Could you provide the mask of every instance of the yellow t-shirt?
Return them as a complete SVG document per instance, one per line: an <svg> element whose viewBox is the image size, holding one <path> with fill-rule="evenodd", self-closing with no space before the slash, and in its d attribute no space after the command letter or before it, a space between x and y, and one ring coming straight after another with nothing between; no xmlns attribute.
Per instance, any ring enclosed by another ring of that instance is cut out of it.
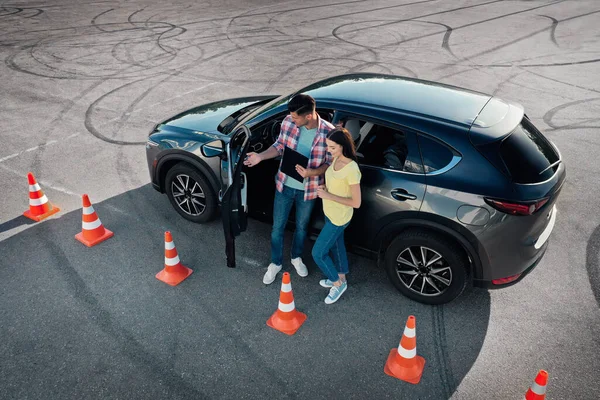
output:
<svg viewBox="0 0 600 400"><path fill-rule="evenodd" d="M351 198L351 194L350 185L359 184L361 177L361 173L358 165L355 161L351 161L339 170L335 170L337 157L326 171L325 176L327 191L334 195L346 198ZM331 200L323 199L323 209L324 213L331 221L335 226L343 226L351 220L353 213L353 208Z"/></svg>

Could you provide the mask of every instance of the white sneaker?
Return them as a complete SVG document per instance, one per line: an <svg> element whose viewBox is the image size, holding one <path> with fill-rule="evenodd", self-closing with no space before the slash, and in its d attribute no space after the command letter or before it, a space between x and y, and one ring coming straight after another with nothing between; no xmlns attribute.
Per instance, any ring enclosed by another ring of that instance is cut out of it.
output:
<svg viewBox="0 0 600 400"><path fill-rule="evenodd" d="M300 277L305 277L308 275L308 271L306 266L303 262L301 257L299 257L291 260L292 265L294 266L297 272Z"/></svg>
<svg viewBox="0 0 600 400"><path fill-rule="evenodd" d="M263 279L263 283L267 285L273 283L274 279L275 280L276 276L282 268L282 266L280 265L276 265L272 262L268 267L267 271L264 276Z"/></svg>

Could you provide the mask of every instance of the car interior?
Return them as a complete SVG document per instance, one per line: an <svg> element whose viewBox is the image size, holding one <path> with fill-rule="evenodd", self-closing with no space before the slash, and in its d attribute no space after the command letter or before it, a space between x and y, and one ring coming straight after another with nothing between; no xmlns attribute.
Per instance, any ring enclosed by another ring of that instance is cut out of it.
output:
<svg viewBox="0 0 600 400"><path fill-rule="evenodd" d="M363 165L370 165L403 171L408 152L405 135L399 131L385 126L379 125L352 117L338 118L334 110L317 109L319 116L324 119L337 125L340 124L350 132L355 143L359 163ZM267 160L252 168L243 168L248 180L248 201L249 209L255 218L270 222L275 189L274 178L279 167L280 157L273 159ZM288 114L287 112L276 116L252 128L249 152L260 152L264 151L275 142L280 132L281 122ZM320 230L324 222L323 210L319 206L314 209L311 225L313 233ZM294 222L294 211L290 215L290 221Z"/></svg>

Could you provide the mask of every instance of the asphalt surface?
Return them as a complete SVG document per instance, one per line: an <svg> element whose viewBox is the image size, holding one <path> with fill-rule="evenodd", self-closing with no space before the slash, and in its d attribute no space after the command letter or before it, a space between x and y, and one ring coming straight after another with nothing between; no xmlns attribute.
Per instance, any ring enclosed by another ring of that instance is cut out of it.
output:
<svg viewBox="0 0 600 400"><path fill-rule="evenodd" d="M0 399L137 399L326 398L497 399L522 398L540 368L549 370L549 399L600 399L600 264L600 218L598 212L600 105L600 4L596 1L238 1L130 1L0 1L0 113L2 120L0 138ZM519 284L497 292L471 288L454 303L437 307L424 306L400 296L374 262L352 254L348 291L335 306L324 305L326 290L317 285L321 275L305 249L310 275L303 279L291 274L297 308L308 315L308 321L291 337L268 328L265 322L278 306L279 281L266 288L261 281L269 256L269 225L254 221L237 243L238 269L226 269L220 222L200 226L187 222L172 210L166 197L150 188L143 143L154 123L195 105L235 96L289 92L324 77L358 71L390 73L455 84L523 103L529 116L561 150L569 176L558 203L559 214L548 251L538 268ZM398 381L382 373L389 350L397 346L407 317L412 314L417 318L417 351L427 362L419 385ZM88 193L104 225L116 233L113 239L89 249L72 238L81 229L81 193ZM178 287L167 286L153 276L163 268L163 231L171 230L182 262L195 272ZM20 216L27 208L27 172L32 170L50 201L62 208L60 213L39 224Z"/></svg>

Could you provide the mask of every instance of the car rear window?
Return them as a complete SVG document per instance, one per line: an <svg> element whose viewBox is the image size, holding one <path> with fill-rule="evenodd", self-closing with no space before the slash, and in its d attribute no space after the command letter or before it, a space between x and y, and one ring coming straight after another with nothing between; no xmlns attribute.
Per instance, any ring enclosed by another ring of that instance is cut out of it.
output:
<svg viewBox="0 0 600 400"><path fill-rule="evenodd" d="M551 178L558 167L559 156L548 140L524 117L521 122L506 139L503 140L499 148L499 154L514 183L527 184L543 182Z"/></svg>
<svg viewBox="0 0 600 400"><path fill-rule="evenodd" d="M453 152L446 146L438 142L423 135L419 135L418 139L422 157L425 173L431 173L440 170L450 164L454 156Z"/></svg>

